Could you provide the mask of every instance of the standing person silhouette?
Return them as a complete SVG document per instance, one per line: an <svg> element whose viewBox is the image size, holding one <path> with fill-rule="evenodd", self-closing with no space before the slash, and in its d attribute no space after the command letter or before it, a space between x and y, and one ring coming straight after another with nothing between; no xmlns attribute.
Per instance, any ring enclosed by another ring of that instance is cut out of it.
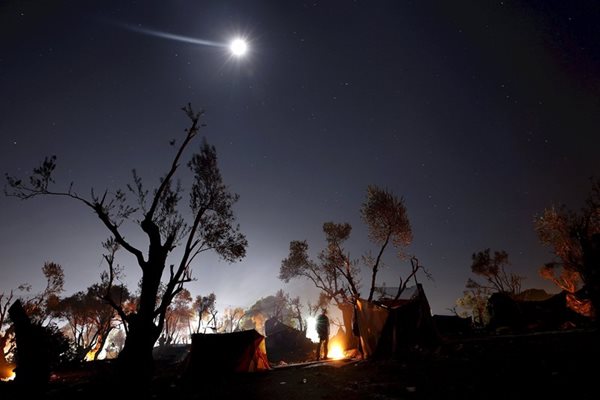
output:
<svg viewBox="0 0 600 400"><path fill-rule="evenodd" d="M317 347L316 361L321 360L321 354L322 344L324 345L323 348L324 354L323 358L327 360L328 348L328 344L330 329L329 319L327 315L327 311L324 307L321 314L317 317L316 322L316 327L317 333L319 337L319 341Z"/></svg>

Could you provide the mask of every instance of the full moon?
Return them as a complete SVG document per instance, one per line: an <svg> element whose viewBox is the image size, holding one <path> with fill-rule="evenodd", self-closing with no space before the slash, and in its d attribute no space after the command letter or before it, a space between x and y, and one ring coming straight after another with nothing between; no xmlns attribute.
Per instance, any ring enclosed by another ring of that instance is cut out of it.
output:
<svg viewBox="0 0 600 400"><path fill-rule="evenodd" d="M239 38L234 40L230 43L230 44L229 48L232 54L237 57L241 57L245 55L247 53L248 47L248 46L245 40Z"/></svg>

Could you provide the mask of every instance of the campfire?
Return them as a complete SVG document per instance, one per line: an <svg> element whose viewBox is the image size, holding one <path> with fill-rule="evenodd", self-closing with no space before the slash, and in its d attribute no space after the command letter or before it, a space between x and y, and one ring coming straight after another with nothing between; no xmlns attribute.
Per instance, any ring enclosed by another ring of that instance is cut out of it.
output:
<svg viewBox="0 0 600 400"><path fill-rule="evenodd" d="M345 358L345 353L342 344L338 342L334 342L329 344L328 349L328 358L332 359L337 360Z"/></svg>
<svg viewBox="0 0 600 400"><path fill-rule="evenodd" d="M14 366L10 365L4 369L0 370L0 380L5 382L14 380L15 376L13 369Z"/></svg>

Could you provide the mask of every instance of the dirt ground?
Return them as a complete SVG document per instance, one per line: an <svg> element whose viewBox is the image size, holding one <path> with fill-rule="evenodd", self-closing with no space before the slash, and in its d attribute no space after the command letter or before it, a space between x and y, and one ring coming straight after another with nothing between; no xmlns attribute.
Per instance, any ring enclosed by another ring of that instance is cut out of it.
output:
<svg viewBox="0 0 600 400"><path fill-rule="evenodd" d="M598 361L600 357L600 342L597 330L574 330L563 332L552 332L522 335L509 335L473 338L449 341L432 349L413 349L388 360L370 360L350 359L282 366L261 373L231 374L213 374L183 379L181 365L157 365L157 376L142 396L140 388L115 388L106 374L107 363L89 367L87 371L66 371L56 375L43 394L37 394L37 398L58 399L107 398L144 398L172 400L181 399L273 399L296 400L325 399L333 400L376 399L576 399L597 399L600 395L600 382L598 378ZM0 383L0 399L23 398L21 389L10 383Z"/></svg>

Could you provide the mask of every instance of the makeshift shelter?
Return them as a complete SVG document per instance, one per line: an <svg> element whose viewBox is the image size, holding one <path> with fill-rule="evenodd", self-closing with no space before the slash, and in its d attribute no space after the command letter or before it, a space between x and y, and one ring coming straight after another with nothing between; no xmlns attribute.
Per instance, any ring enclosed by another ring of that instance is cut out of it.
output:
<svg viewBox="0 0 600 400"><path fill-rule="evenodd" d="M357 311L356 315L362 351L365 358L376 357L383 357L396 354L414 345L430 345L439 341L439 336L436 330L432 317L429 304L421 285L417 284L411 297L407 299L371 301L357 299Z"/></svg>
<svg viewBox="0 0 600 400"><path fill-rule="evenodd" d="M230 333L206 334L191 334L192 342L187 361L187 374L193 376L197 374L208 374L234 372L252 372L270 369L265 346L265 337L254 330L249 330Z"/></svg>
<svg viewBox="0 0 600 400"><path fill-rule="evenodd" d="M492 294L488 300L488 310L490 317L488 328L493 329L508 328L515 331L532 330L552 330L559 329L565 326L576 326L590 322L585 313L573 308L575 295L562 291L543 300L534 301L515 298L509 294L500 292ZM586 304L583 299L581 304Z"/></svg>

